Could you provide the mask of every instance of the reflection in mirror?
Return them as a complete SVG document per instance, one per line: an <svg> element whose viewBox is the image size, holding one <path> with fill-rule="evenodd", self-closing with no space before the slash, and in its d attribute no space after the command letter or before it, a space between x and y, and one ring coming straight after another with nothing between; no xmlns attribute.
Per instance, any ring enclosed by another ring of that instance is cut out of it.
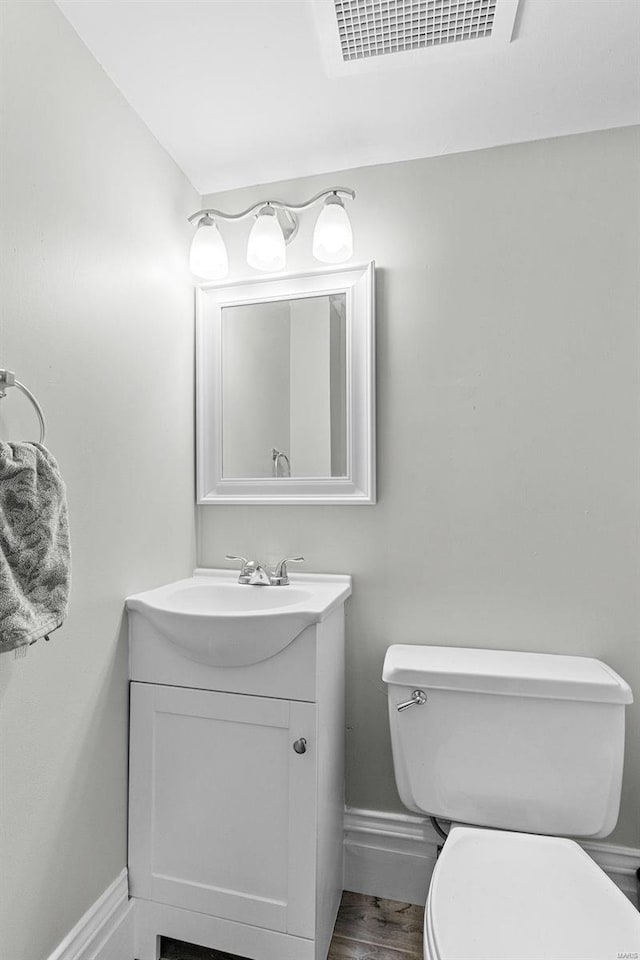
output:
<svg viewBox="0 0 640 960"><path fill-rule="evenodd" d="M221 310L222 386L222 478L322 478L347 476L347 431L346 294L341 293L227 306Z"/></svg>

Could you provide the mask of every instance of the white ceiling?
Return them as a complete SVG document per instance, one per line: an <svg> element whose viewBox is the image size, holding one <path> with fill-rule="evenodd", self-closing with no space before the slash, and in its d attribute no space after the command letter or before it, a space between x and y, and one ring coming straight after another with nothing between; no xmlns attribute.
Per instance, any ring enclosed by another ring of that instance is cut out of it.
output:
<svg viewBox="0 0 640 960"><path fill-rule="evenodd" d="M386 70L383 57L375 58L381 70L356 76L327 77L310 0L57 0L57 4L121 92L201 193L372 164L432 156L592 130L640 123L640 0L521 0L513 41L508 47L429 63L406 52L406 69Z"/></svg>

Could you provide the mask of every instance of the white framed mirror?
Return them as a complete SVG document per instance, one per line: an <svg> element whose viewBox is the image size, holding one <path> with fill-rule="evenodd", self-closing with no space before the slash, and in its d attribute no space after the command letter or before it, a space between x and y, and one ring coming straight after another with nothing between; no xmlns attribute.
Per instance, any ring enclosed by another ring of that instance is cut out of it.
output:
<svg viewBox="0 0 640 960"><path fill-rule="evenodd" d="M234 503L371 504L375 502L375 427L374 262L362 266L229 284L207 284L197 291L196 316L197 499L199 504Z"/></svg>

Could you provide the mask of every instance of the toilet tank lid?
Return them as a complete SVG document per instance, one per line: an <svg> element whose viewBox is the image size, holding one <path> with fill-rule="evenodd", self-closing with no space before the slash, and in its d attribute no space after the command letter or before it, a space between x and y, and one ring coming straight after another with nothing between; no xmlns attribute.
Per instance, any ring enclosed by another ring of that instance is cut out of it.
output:
<svg viewBox="0 0 640 960"><path fill-rule="evenodd" d="M387 684L493 694L625 704L633 702L632 691L627 683L605 663L594 658L484 649L401 644L389 646L385 658L382 677Z"/></svg>

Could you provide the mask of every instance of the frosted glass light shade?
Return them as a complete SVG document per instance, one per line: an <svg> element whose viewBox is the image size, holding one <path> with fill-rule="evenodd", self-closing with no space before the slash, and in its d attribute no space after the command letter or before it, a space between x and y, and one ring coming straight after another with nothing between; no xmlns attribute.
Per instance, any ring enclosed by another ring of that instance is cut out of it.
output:
<svg viewBox="0 0 640 960"><path fill-rule="evenodd" d="M277 271L283 269L286 264L285 240L283 232L274 209L270 207L264 207L258 214L251 230L249 237L247 251L247 261L250 266L261 271Z"/></svg>
<svg viewBox="0 0 640 960"><path fill-rule="evenodd" d="M353 255L353 243L352 230L349 218L342 202L337 196L332 195L326 201L319 215L314 231L312 248L314 257L322 262L335 263L346 261Z"/></svg>
<svg viewBox="0 0 640 960"><path fill-rule="evenodd" d="M200 221L193 238L190 251L190 269L193 275L206 280L213 280L225 277L228 272L228 256L225 243L214 221L208 217L203 217Z"/></svg>

